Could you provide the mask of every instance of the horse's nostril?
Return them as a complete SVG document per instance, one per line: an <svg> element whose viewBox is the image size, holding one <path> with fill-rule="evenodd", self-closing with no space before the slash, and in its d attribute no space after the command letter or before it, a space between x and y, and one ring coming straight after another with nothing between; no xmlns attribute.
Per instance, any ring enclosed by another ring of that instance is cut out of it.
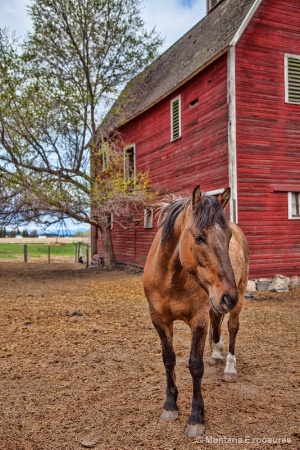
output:
<svg viewBox="0 0 300 450"><path fill-rule="evenodd" d="M225 309L229 308L230 305L229 296L225 294L222 296L221 303L221 304L224 308L225 306Z"/></svg>
<svg viewBox="0 0 300 450"><path fill-rule="evenodd" d="M221 304L224 309L232 309L236 306L237 302L237 296L232 296L228 294L224 294L221 299Z"/></svg>

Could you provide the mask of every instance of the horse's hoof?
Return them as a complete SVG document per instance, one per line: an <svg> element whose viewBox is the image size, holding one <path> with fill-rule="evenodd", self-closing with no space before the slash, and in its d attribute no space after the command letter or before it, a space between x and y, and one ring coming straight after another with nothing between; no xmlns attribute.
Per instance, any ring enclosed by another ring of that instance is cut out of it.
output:
<svg viewBox="0 0 300 450"><path fill-rule="evenodd" d="M199 437L204 435L205 433L205 425L203 424L198 424L194 425L188 424L185 430L185 435L187 435L189 437Z"/></svg>
<svg viewBox="0 0 300 450"><path fill-rule="evenodd" d="M223 357L222 359L220 358L215 358L211 357L209 361L209 363L212 367L213 366L219 365L223 363Z"/></svg>
<svg viewBox="0 0 300 450"><path fill-rule="evenodd" d="M173 421L177 419L179 414L178 410L167 410L163 409L161 416L161 420L168 421L168 422Z"/></svg>
<svg viewBox="0 0 300 450"><path fill-rule="evenodd" d="M224 372L223 378L225 382L235 382L237 378L237 374L235 373L228 373Z"/></svg>

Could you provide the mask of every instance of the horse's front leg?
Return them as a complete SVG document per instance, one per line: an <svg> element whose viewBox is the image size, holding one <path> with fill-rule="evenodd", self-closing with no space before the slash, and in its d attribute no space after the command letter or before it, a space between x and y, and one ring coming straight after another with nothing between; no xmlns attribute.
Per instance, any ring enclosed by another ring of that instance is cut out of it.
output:
<svg viewBox="0 0 300 450"><path fill-rule="evenodd" d="M207 334L208 324L208 316L206 323L202 325L197 324L195 327L191 326L192 336L191 352L189 362L189 369L192 377L193 389L192 412L185 431L185 434L189 436L201 436L205 433L204 416L204 404L201 392L201 383L204 371L203 356L204 347Z"/></svg>
<svg viewBox="0 0 300 450"><path fill-rule="evenodd" d="M158 333L161 340L162 351L162 355L166 373L166 380L167 384L166 393L166 401L163 407L163 410L161 415L161 419L167 421L175 421L178 417L178 408L176 403L178 394L178 391L176 385L175 369L176 361L176 357L175 352L173 346L173 321L168 325L159 321L154 320L152 319L155 327Z"/></svg>
<svg viewBox="0 0 300 450"><path fill-rule="evenodd" d="M212 365L216 365L223 362L223 354L222 354L224 346L222 339L221 330L221 326L224 316L220 315L217 315L211 308L210 312L211 330L211 342L213 345L213 349L209 363Z"/></svg>

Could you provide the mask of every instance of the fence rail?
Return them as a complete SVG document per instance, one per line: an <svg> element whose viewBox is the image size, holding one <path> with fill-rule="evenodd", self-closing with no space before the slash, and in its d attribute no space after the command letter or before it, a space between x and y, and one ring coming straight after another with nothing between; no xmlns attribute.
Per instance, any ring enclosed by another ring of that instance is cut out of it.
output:
<svg viewBox="0 0 300 450"><path fill-rule="evenodd" d="M74 242L75 241L63 242L51 242L47 241L47 245L39 240L36 242L31 241L27 243L26 241L21 243L16 242L10 243L6 241L0 241L0 260L6 260L24 261L24 263L32 262L45 261L45 259L48 263L57 261L62 262L68 260L68 262L74 261L75 256L75 263L84 263L88 268L90 261L89 262L90 255L90 245L87 240Z"/></svg>

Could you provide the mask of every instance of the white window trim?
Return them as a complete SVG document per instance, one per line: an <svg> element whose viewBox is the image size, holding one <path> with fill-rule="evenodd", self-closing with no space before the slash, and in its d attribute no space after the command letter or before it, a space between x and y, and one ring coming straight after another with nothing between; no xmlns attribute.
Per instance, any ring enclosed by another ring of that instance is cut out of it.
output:
<svg viewBox="0 0 300 450"><path fill-rule="evenodd" d="M124 181L126 184L126 150L133 148L134 164L134 183L136 180L136 148L135 144L131 144L124 147L123 151L124 159Z"/></svg>
<svg viewBox="0 0 300 450"><path fill-rule="evenodd" d="M222 194L225 190L225 188L220 188L218 189L217 189L206 192L206 196L207 195L213 196Z"/></svg>
<svg viewBox="0 0 300 450"><path fill-rule="evenodd" d="M300 220L300 216L293 216L292 213L292 194L295 192L288 192L288 219L291 220Z"/></svg>
<svg viewBox="0 0 300 450"><path fill-rule="evenodd" d="M300 104L300 102L293 102L289 101L289 89L288 70L288 60L289 58L298 59L300 60L300 55L297 55L285 53L284 56L284 71L285 89L285 103L290 104Z"/></svg>
<svg viewBox="0 0 300 450"><path fill-rule="evenodd" d="M182 134L181 131L181 95L178 96L171 100L170 105L170 116L171 134L171 142L172 142L180 138ZM177 101L179 101L179 136L174 138L173 121L173 103Z"/></svg>

